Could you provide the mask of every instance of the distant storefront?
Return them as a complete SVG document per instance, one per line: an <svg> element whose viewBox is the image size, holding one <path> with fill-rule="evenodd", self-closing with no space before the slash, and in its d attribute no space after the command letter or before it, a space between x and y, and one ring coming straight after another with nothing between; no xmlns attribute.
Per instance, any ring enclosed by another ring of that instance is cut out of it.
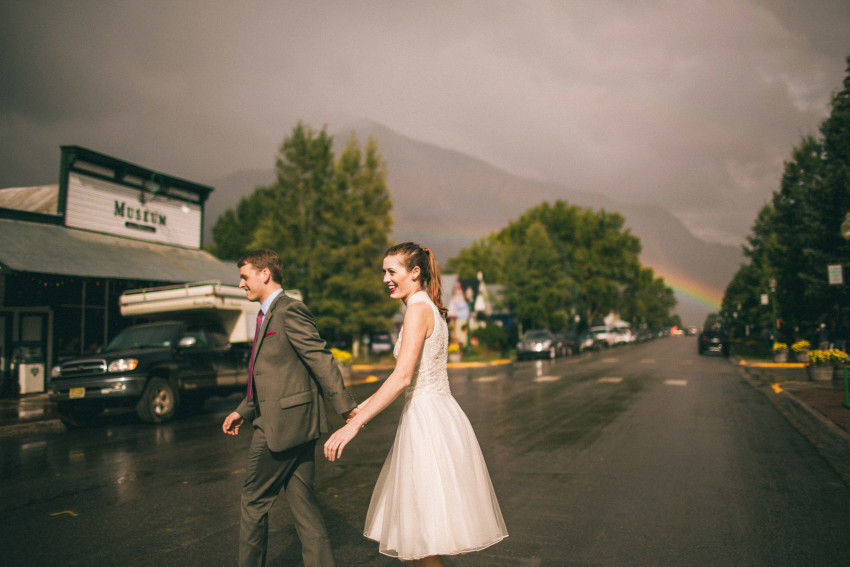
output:
<svg viewBox="0 0 850 567"><path fill-rule="evenodd" d="M118 312L118 296L127 289L201 281L236 282L236 268L230 263L221 261L201 249L205 202L213 188L158 172L76 146L62 146L59 185L39 187L0 189L0 395L44 391L50 367L64 357L78 356L95 351L129 324Z"/></svg>

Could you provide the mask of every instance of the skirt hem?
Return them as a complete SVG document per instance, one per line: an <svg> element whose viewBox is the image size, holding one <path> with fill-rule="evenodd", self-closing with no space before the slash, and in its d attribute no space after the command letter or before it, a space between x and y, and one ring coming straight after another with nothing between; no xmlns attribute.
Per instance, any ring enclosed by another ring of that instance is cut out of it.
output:
<svg viewBox="0 0 850 567"><path fill-rule="evenodd" d="M508 537L509 534L504 534L482 545L473 547L465 548L460 550L446 551L437 551L424 554L405 556L389 550L379 549L380 554L398 559L404 561L410 561L435 556L451 556L480 551L498 543ZM380 543L380 541L364 533L364 537L376 542Z"/></svg>

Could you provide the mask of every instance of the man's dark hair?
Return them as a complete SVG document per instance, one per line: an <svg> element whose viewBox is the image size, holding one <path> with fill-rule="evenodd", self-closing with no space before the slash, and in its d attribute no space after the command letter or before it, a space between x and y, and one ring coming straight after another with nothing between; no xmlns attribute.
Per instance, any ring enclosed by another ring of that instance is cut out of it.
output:
<svg viewBox="0 0 850 567"><path fill-rule="evenodd" d="M283 276L283 264L278 254L272 250L268 249L259 249L248 252L238 259L237 265L240 269L244 264L250 264L259 271L268 268L270 272L272 280L278 284L282 284Z"/></svg>

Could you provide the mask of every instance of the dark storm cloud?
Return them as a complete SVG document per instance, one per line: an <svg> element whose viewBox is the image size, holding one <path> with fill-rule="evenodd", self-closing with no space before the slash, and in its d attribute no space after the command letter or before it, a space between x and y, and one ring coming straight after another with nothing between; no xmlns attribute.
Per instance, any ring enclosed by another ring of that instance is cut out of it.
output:
<svg viewBox="0 0 850 567"><path fill-rule="evenodd" d="M850 4L844 1L736 0L637 3L601 0L581 3L541 2L186 2L3 2L0 9L0 187L55 182L59 144L78 144L198 181L207 181L240 169L271 167L277 146L298 119L333 129L347 119L366 117L411 137L463 151L509 170L622 199L662 203L704 238L738 243L780 179L782 164L802 135L815 132L844 76L844 57L850 53Z"/></svg>

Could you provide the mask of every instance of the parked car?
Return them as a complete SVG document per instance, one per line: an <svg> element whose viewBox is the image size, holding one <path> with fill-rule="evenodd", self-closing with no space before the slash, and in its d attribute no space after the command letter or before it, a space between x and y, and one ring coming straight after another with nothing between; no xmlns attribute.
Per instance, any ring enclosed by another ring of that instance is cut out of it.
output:
<svg viewBox="0 0 850 567"><path fill-rule="evenodd" d="M593 326L588 329L589 333L594 337L594 341L597 349L602 348L607 348L613 346L614 340L611 330L608 326Z"/></svg>
<svg viewBox="0 0 850 567"><path fill-rule="evenodd" d="M371 333L370 340L370 352L373 354L384 354L393 351L394 343L391 335L389 332Z"/></svg>
<svg viewBox="0 0 850 567"><path fill-rule="evenodd" d="M587 331L583 331L578 334L576 339L577 347L577 352L582 352L592 350L597 350L602 347L598 343L596 336Z"/></svg>
<svg viewBox="0 0 850 567"><path fill-rule="evenodd" d="M707 353L714 352L719 353L727 357L729 356L730 341L727 333L721 328L709 328L703 330L698 339L698 353L702 355Z"/></svg>
<svg viewBox="0 0 850 567"><path fill-rule="evenodd" d="M197 408L206 397L215 394L225 395L246 389L248 374L248 361L251 343L230 343L223 329L210 322L164 321L132 326L119 333L103 350L93 355L67 360L52 369L48 393L49 400L56 403L59 417L66 425L75 426L92 423L105 409L124 406L134 407L140 419L147 422L160 423L170 420L181 406L193 405Z"/></svg>
<svg viewBox="0 0 850 567"><path fill-rule="evenodd" d="M635 337L630 328L628 327L616 327L610 332L611 342L614 345L628 344L635 341Z"/></svg>
<svg viewBox="0 0 850 567"><path fill-rule="evenodd" d="M557 340L558 350L558 356L571 356L575 353L579 352L579 346L577 343L577 333L570 331L563 331L555 334Z"/></svg>
<svg viewBox="0 0 850 567"><path fill-rule="evenodd" d="M521 360L535 358L546 358L555 359L558 353L557 340L554 334L550 330L542 329L527 331L517 345L517 360Z"/></svg>

